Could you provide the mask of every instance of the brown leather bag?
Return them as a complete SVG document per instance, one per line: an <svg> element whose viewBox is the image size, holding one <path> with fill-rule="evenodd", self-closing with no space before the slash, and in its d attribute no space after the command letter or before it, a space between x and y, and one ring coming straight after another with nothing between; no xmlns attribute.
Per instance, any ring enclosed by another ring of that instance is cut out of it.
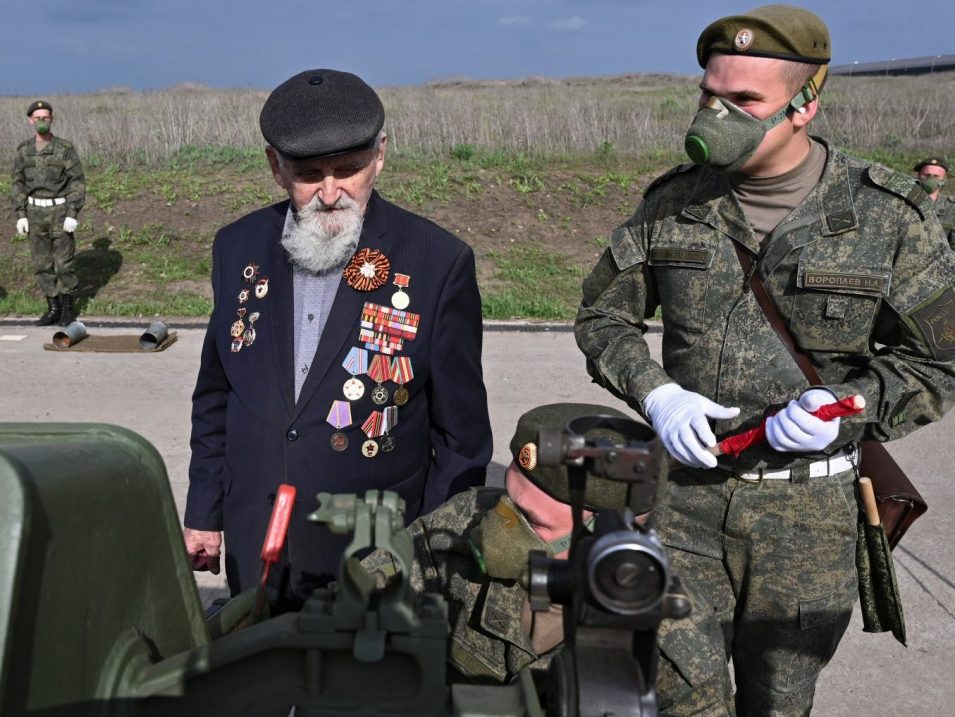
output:
<svg viewBox="0 0 955 717"><path fill-rule="evenodd" d="M860 475L869 477L875 493L879 514L891 548L895 547L915 520L925 513L928 505L883 445L878 441L864 440L859 443L860 457L859 471ZM788 328L759 276L755 271L752 259L741 246L734 243L737 255L758 303L775 331L809 381L813 385L824 385L807 356L798 349Z"/></svg>

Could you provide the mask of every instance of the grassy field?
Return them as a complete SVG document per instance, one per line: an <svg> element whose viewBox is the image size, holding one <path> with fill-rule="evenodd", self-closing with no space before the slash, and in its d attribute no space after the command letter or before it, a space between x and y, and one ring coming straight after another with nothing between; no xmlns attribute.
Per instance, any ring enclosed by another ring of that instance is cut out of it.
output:
<svg viewBox="0 0 955 717"><path fill-rule="evenodd" d="M382 89L392 150L378 187L387 198L431 218L469 242L475 249L486 318L571 318L577 304L580 281L604 248L609 232L631 213L648 181L682 158L682 138L695 107L697 78L649 76L550 81L490 82ZM163 317L202 316L210 311L209 252L215 229L247 212L283 198L267 171L256 118L266 93L183 87L151 93L117 91L49 98L57 112L56 132L76 142L87 169L88 196L77 233L77 264L80 281L80 308L87 315ZM916 158L928 152L955 155L955 73L934 77L907 79L833 78L824 96L824 111L814 124L815 131L853 152L907 171ZM33 281L27 242L15 235L13 213L8 210L0 255L0 316L38 314L43 300ZM0 98L0 161L10 168L14 146L30 135L23 114L26 98ZM9 175L0 177L0 191L9 196Z"/></svg>

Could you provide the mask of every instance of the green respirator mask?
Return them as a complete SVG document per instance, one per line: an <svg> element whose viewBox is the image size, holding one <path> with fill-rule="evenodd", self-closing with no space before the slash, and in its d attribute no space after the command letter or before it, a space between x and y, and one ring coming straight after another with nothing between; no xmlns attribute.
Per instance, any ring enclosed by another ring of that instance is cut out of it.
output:
<svg viewBox="0 0 955 717"><path fill-rule="evenodd" d="M522 513L505 494L470 533L469 546L473 556L482 572L496 579L518 580L526 568L530 551L544 551L550 558L570 548L571 533L549 543L544 541L534 530ZM593 523L592 516L584 525L589 528Z"/></svg>
<svg viewBox="0 0 955 717"><path fill-rule="evenodd" d="M41 134L45 134L49 132L50 128L50 124L47 122L38 121L35 125L35 129L37 133Z"/></svg>
<svg viewBox="0 0 955 717"><path fill-rule="evenodd" d="M921 187L927 194L931 194L940 189L944 186L945 181L936 177L924 177L918 179L918 182Z"/></svg>
<svg viewBox="0 0 955 717"><path fill-rule="evenodd" d="M760 120L749 114L725 98L713 97L699 109L685 137L684 146L686 153L695 164L709 166L715 169L730 172L738 171L754 153L768 131L783 121L791 114L817 97L819 88L825 76L826 68L824 65L820 70L789 103L768 118Z"/></svg>

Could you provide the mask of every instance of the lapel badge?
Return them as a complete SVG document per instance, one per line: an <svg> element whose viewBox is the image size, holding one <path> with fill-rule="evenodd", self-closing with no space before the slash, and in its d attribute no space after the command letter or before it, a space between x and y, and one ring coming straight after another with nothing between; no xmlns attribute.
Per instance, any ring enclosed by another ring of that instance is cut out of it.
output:
<svg viewBox="0 0 955 717"><path fill-rule="evenodd" d="M390 268L390 260L379 250L364 248L355 253L343 271L343 276L350 287L359 291L372 291L382 286L386 282Z"/></svg>
<svg viewBox="0 0 955 717"><path fill-rule="evenodd" d="M240 352L243 346L243 340L239 338L233 338L231 345L231 352L236 353Z"/></svg>
<svg viewBox="0 0 955 717"><path fill-rule="evenodd" d="M256 331L253 325L260 315L259 312L253 312L249 317L249 326L244 333L242 339L245 346L251 346L254 342L256 338Z"/></svg>
<svg viewBox="0 0 955 717"><path fill-rule="evenodd" d="M261 299L265 298L268 293L268 277L264 277L259 279L255 286L255 292L256 298Z"/></svg>
<svg viewBox="0 0 955 717"><path fill-rule="evenodd" d="M240 304L244 304L248 301L250 293L248 289L242 289L239 293L238 297L238 301Z"/></svg>
<svg viewBox="0 0 955 717"><path fill-rule="evenodd" d="M245 281L249 283L253 283L258 275L259 265L255 264L254 262L250 262L243 270L242 274Z"/></svg>

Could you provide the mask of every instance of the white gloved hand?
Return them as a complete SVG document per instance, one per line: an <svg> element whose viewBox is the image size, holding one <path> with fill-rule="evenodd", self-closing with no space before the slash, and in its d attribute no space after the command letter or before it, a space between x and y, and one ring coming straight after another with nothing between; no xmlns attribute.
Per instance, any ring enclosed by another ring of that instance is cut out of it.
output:
<svg viewBox="0 0 955 717"><path fill-rule="evenodd" d="M791 401L783 410L766 420L766 433L767 441L774 450L784 452L810 452L821 451L832 443L838 435L840 424L839 417L825 421L811 414L824 405L838 401L836 397L827 389L809 389L796 400Z"/></svg>
<svg viewBox="0 0 955 717"><path fill-rule="evenodd" d="M708 423L708 418L727 419L736 417L739 413L739 407L726 408L697 393L685 390L674 383L661 385L649 393L644 400L644 406L654 428L670 454L682 463L693 467L706 468L716 467L717 458L705 448L716 446L716 439Z"/></svg>
<svg viewBox="0 0 955 717"><path fill-rule="evenodd" d="M78 225L77 219L70 217L66 217L63 224L63 231L67 233L74 233Z"/></svg>
<svg viewBox="0 0 955 717"><path fill-rule="evenodd" d="M28 235L29 231L29 224L28 219L24 217L17 220L16 227L17 233L22 236Z"/></svg>

